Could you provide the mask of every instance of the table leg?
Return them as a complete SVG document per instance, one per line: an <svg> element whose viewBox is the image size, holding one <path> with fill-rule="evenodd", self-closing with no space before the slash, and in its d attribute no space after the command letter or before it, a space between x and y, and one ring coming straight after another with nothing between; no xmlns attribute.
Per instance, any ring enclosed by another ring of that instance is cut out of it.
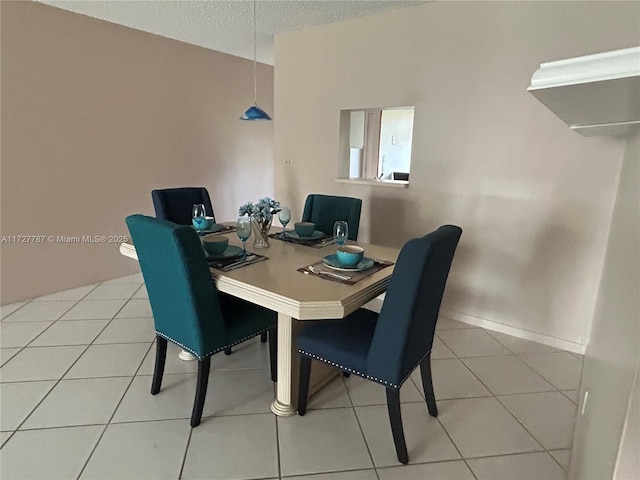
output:
<svg viewBox="0 0 640 480"><path fill-rule="evenodd" d="M277 373L276 398L272 404L271 409L273 413L279 416L291 416L296 414L296 409L293 404L292 391L292 381L295 374L292 369L295 356L294 334L293 330L294 324L294 319L290 316L282 313L278 313L277 342Z"/></svg>
<svg viewBox="0 0 640 480"><path fill-rule="evenodd" d="M278 342L277 346L278 378L276 389L276 398L271 406L272 412L281 417L296 415L297 411L298 381L299 373L299 357L297 351L296 339L299 333L315 322L309 321L300 321L282 313L278 313ZM310 397L338 374L340 370L320 362L313 362L310 381L309 393Z"/></svg>
<svg viewBox="0 0 640 480"><path fill-rule="evenodd" d="M191 361L196 360L196 357L194 355L187 351L183 349L178 355L179 358L184 361Z"/></svg>

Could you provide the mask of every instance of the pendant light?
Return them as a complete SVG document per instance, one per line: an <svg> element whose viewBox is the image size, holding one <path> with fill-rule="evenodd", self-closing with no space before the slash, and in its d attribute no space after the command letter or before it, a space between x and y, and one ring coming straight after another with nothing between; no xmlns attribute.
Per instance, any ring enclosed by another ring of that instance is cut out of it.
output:
<svg viewBox="0 0 640 480"><path fill-rule="evenodd" d="M249 107L239 119L244 120L253 121L258 120L271 120L271 117L261 108L257 105L257 83L256 66L257 62L256 53L257 44L256 33L256 0L253 0L253 22L254 44L253 74L254 86L254 105Z"/></svg>

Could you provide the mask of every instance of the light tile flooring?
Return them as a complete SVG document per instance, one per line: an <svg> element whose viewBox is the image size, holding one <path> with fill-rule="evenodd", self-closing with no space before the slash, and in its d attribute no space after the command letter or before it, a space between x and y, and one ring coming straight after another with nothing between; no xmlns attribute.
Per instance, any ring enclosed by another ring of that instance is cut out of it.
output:
<svg viewBox="0 0 640 480"><path fill-rule="evenodd" d="M582 362L578 355L445 319L439 319L432 357L434 384L440 414L436 419L427 415L418 371L402 386L402 408L410 465L402 467L396 460L385 404L383 388L355 377L339 377L311 399L305 417L276 418L268 409L275 392L269 376L267 346L255 339L236 348L231 356L214 356L203 422L196 430L188 427L194 393L196 364L177 359L178 349L170 347L162 390L156 397L149 394L154 357L152 312L139 274L2 307L0 388L1 400L1 425L0 475L3 479L68 478L136 479L140 478L329 479L566 479Z"/></svg>

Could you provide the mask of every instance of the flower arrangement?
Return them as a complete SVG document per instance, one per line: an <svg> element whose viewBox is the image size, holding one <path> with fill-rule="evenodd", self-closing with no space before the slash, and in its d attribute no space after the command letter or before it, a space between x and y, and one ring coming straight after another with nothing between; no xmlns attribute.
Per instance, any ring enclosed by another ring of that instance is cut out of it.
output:
<svg viewBox="0 0 640 480"><path fill-rule="evenodd" d="M268 197L264 197L256 203L248 202L242 205L239 209L239 216L249 215L255 234L254 247L259 248L265 248L269 246L268 239L268 235L273 217L273 215L280 211L280 202Z"/></svg>
<svg viewBox="0 0 640 480"><path fill-rule="evenodd" d="M272 220L274 214L278 213L280 210L280 202L268 197L264 197L256 203L248 202L241 206L239 210L239 216L248 215L260 223L264 223Z"/></svg>

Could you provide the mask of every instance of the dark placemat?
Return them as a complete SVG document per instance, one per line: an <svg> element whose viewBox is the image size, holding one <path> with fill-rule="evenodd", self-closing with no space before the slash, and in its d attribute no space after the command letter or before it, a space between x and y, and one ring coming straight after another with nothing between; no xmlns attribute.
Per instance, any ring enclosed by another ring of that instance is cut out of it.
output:
<svg viewBox="0 0 640 480"><path fill-rule="evenodd" d="M207 233L203 232L197 232L199 236L217 235L230 233L234 232L238 229L237 228L234 224L234 226L229 225L225 225L223 229L216 232L211 232Z"/></svg>
<svg viewBox="0 0 640 480"><path fill-rule="evenodd" d="M231 258L227 258L219 260L208 260L209 266L225 272L233 270L262 261L268 259L268 257L257 254L249 253L246 257L242 258L239 256Z"/></svg>
<svg viewBox="0 0 640 480"><path fill-rule="evenodd" d="M322 248L326 246L334 243L333 237L325 234L323 237L316 239L296 239L286 236L282 237L282 233L278 232L278 233L269 234L269 237L279 240L292 243L308 246L315 248Z"/></svg>
<svg viewBox="0 0 640 480"><path fill-rule="evenodd" d="M349 271L335 270L328 267L320 261L297 269L298 272L301 272L328 280L349 285L353 285L365 278L395 263L393 262L383 260L371 259L374 261L374 265L366 270L358 271ZM324 273L313 273L308 267L313 267L316 272L326 272ZM339 278L341 277L351 277L349 278Z"/></svg>

